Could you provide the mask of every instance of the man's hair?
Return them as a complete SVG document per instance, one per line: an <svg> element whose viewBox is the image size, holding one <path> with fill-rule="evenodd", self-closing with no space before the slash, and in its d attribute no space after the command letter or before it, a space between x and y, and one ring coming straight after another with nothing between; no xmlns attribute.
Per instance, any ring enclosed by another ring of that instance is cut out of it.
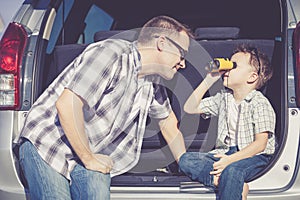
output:
<svg viewBox="0 0 300 200"><path fill-rule="evenodd" d="M161 34L169 36L170 35L175 34L179 35L179 32L183 31L187 33L189 37L193 37L193 36L189 28L176 20L170 17L166 16L158 16L151 19L146 23L145 24L141 30L138 38L138 42L142 44L146 44L153 40L156 36L160 36Z"/></svg>
<svg viewBox="0 0 300 200"><path fill-rule="evenodd" d="M257 48L253 46L245 44L241 44L243 45L239 45L234 52L234 54L239 52L248 53L250 54L250 57L249 64L255 68L257 70L258 74L258 80L256 85L256 89L260 89L261 88L265 85L268 80L270 80L273 74L273 71L271 66L270 61L267 55L262 52Z"/></svg>

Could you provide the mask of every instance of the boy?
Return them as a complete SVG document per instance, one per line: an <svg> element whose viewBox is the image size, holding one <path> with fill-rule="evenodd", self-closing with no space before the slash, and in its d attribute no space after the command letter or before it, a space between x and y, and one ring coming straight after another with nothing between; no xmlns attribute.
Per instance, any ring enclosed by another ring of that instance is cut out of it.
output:
<svg viewBox="0 0 300 200"><path fill-rule="evenodd" d="M184 110L188 113L193 114L202 114L218 116L218 134L215 149L208 153L188 152L181 156L179 163L180 169L191 178L204 184L204 185L218 188L218 195L221 200L233 200L246 199L248 191L248 185L245 183L260 172L268 164L275 149L275 137L274 133L275 125L275 114L271 105L267 99L262 93L258 91L272 76L272 72L268 58L262 53L255 48L241 44L237 49L230 60L237 63L237 67L229 71L216 73L209 73L188 99L184 106ZM223 83L227 90L222 91L214 96L202 99L206 92L223 74Z"/></svg>

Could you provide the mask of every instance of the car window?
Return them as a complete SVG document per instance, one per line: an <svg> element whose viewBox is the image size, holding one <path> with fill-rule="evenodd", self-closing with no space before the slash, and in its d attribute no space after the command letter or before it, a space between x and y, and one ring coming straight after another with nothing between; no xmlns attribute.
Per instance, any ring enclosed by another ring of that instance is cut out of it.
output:
<svg viewBox="0 0 300 200"><path fill-rule="evenodd" d="M64 0L64 4L60 4L62 5L58 8L56 16L54 21L53 26L48 44L46 52L49 53L51 53L53 49L57 42L59 36L63 27L63 22L64 21L65 22L68 15L70 11L73 4L74 4L74 0ZM63 15L64 15L64 19L63 19ZM64 7L64 11L63 9ZM62 18L63 20L62 22Z"/></svg>
<svg viewBox="0 0 300 200"><path fill-rule="evenodd" d="M100 30L110 30L111 27L113 23L113 18L104 11L97 6L96 5L92 5L85 19L86 28L84 29L84 33L80 38L78 42L79 43L87 43L85 44L91 43L95 40L93 38L95 33L96 32Z"/></svg>
<svg viewBox="0 0 300 200"><path fill-rule="evenodd" d="M77 29L68 29L68 27L64 27L64 24L70 24L70 17L69 16L78 13L78 10L76 10L76 5L74 5L74 0L65 0L63 4L58 8L56 16L54 21L53 26L47 48L47 53L49 54L54 50L55 45L66 44L70 42L70 38L74 38L78 33L78 36L74 42L80 44L88 44L93 42L94 33L100 30L109 30L114 22L113 18L104 11L95 5L91 5L87 10L83 20L85 24L77 24ZM79 21L81 16L77 16ZM75 21L71 23L76 23Z"/></svg>

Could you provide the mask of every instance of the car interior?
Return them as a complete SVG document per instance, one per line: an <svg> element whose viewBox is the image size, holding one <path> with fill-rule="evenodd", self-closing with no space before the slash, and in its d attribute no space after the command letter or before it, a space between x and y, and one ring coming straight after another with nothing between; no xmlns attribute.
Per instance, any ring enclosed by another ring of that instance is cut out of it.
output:
<svg viewBox="0 0 300 200"><path fill-rule="evenodd" d="M280 134L284 123L282 115L284 115L282 106L283 79L280 75L282 71L282 51L285 38L281 30L280 20L281 16L279 1L269 0L238 1L240 0L218 1L214 0L206 1L189 0L185 1L160 1L154 0L145 2L136 0L132 1L134 6L129 6L127 1L113 1L88 0L84 5L76 0L71 6L67 6L69 1L65 1L66 16L63 25L59 30L52 49L48 51L41 71L43 83L37 92L41 93L64 68L89 45L87 36L83 34L88 25L86 21L87 14L93 6L100 8L111 16L113 20L107 30L94 30L92 36L93 43L110 38L120 38L131 41L135 40L137 36L135 29L141 27L148 20L154 16L162 14L171 16L188 25L193 32L195 37L186 60L187 67L179 71L173 80L164 83L167 89L173 109L179 121L179 128L183 134L188 151L210 151L214 146L214 140L216 136L216 119L205 119L200 116L187 114L183 110L184 102L205 76L204 65L212 58L229 58L238 44L249 44L258 48L265 52L271 61L274 73L272 78L262 91L269 99L275 110L277 119L276 128L276 133L278 147L273 159L273 164L280 151L280 146L284 141L284 135ZM174 160L159 130L156 120L149 117L144 138L140 160L135 168L128 172L112 179L112 186L130 185L135 186L147 185L156 186L179 186L184 183L188 183L192 181L179 171L177 164ZM215 85L206 95L211 96L222 88L222 82ZM272 164L256 177L256 179L271 168ZM71 26L75 21L77 26ZM79 8L83 12L78 12ZM57 10L61 9L58 5Z"/></svg>

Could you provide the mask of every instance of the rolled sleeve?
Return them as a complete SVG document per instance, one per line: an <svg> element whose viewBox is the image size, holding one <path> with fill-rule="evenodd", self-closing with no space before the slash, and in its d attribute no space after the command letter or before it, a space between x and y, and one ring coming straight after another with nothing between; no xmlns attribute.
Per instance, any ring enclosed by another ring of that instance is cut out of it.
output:
<svg viewBox="0 0 300 200"><path fill-rule="evenodd" d="M219 115L219 110L222 98L222 94L221 93L217 93L217 94L211 97L209 97L202 99L199 105L199 107L202 113L207 117L213 115L211 116L215 116Z"/></svg>
<svg viewBox="0 0 300 200"><path fill-rule="evenodd" d="M153 84L154 90L154 97L149 109L149 116L153 118L162 119L168 117L172 110L169 99L167 95L166 89L161 85L157 84Z"/></svg>
<svg viewBox="0 0 300 200"><path fill-rule="evenodd" d="M253 120L254 125L254 129L255 133L269 132L267 133L272 134L275 132L275 122L276 118L275 113L270 103L266 102L261 102L258 104L256 109L254 109Z"/></svg>
<svg viewBox="0 0 300 200"><path fill-rule="evenodd" d="M112 69L111 65L113 61L116 56L114 52L110 49L99 46L92 46L86 50L73 62L73 66L74 72L72 77L66 85L65 88L69 89L79 96L87 103L89 107L93 107L99 100L101 96L104 92L112 76Z"/></svg>

